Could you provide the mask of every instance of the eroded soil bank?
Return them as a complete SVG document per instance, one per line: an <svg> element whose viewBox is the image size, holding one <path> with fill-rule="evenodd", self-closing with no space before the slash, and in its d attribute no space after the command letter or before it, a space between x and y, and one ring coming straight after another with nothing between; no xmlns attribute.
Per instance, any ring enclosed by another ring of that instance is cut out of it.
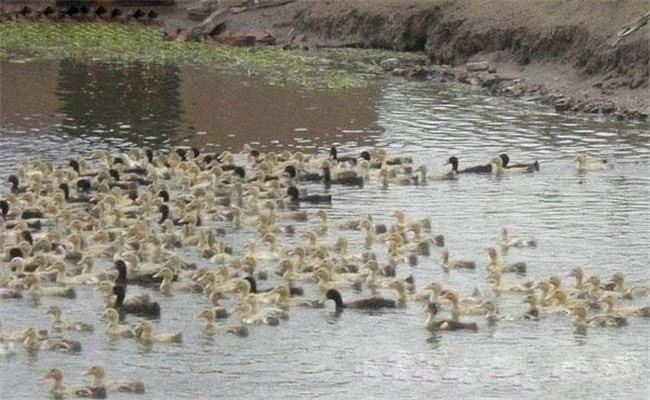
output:
<svg viewBox="0 0 650 400"><path fill-rule="evenodd" d="M219 35L274 35L278 44L287 43L303 46L344 46L425 52L431 65L451 68L428 67L429 73L439 73L462 82L484 86L498 94L539 98L557 109L601 113L646 118L650 107L648 80L650 59L649 54L648 24L615 44L618 33L628 24L648 12L648 3L644 0L452 0L298 0L289 4L237 13L228 17ZM479 65L476 71L467 71L466 62L487 62L490 72Z"/></svg>

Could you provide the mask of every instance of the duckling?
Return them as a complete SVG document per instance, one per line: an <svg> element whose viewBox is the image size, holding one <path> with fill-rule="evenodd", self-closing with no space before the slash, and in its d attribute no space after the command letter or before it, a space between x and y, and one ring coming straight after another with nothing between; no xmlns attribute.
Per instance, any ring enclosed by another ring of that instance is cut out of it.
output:
<svg viewBox="0 0 650 400"><path fill-rule="evenodd" d="M126 286L120 285L114 285L112 288L112 292L115 296L115 301L112 306L118 311L144 317L156 318L160 316L160 311L161 311L159 303L151 301L148 294L133 295L126 298Z"/></svg>
<svg viewBox="0 0 650 400"><path fill-rule="evenodd" d="M442 299L447 300L451 303L451 307L450 311L452 320L457 321L461 315L480 315L485 313L485 311L481 304L477 305L479 306L472 305L465 307L460 307L460 299L459 295L451 291L444 291L440 294Z"/></svg>
<svg viewBox="0 0 650 400"><path fill-rule="evenodd" d="M287 319L288 315L284 310L277 308L267 307L259 311L257 307L257 301L258 297L253 294L247 294L238 304L236 310L241 313L240 320L243 323L249 325L262 323L263 324L271 326L277 326L280 319Z"/></svg>
<svg viewBox="0 0 650 400"><path fill-rule="evenodd" d="M395 300L378 297L365 298L346 303L343 302L340 292L334 289L329 289L326 293L326 300L333 300L335 303L336 311L341 311L345 308L356 309L369 309L396 308L397 305Z"/></svg>
<svg viewBox="0 0 650 400"><path fill-rule="evenodd" d="M94 332L94 326L88 323L82 322L67 322L63 320L61 308L57 305L53 305L48 308L46 314L52 314L53 320L51 326L53 331L72 330L82 331L87 332Z"/></svg>
<svg viewBox="0 0 650 400"><path fill-rule="evenodd" d="M299 297L291 297L291 292L290 287L286 284L280 284L273 288L270 293L274 294L275 296L273 303L277 306L283 309L287 309L291 307L318 307L318 302Z"/></svg>
<svg viewBox="0 0 650 400"><path fill-rule="evenodd" d="M182 336L182 332L176 333L161 333L153 334L153 326L150 322L145 320L140 322L136 327L136 331L140 331L140 339L146 344L151 344L155 342L162 343L180 343L183 341Z"/></svg>
<svg viewBox="0 0 650 400"><path fill-rule="evenodd" d="M65 339L43 338L38 338L36 328L28 328L25 332L25 338L23 342L23 347L29 351L45 350L48 351L53 351L71 354L72 353L81 353L82 347L80 342Z"/></svg>
<svg viewBox="0 0 650 400"><path fill-rule="evenodd" d="M117 310L112 308L108 308L102 313L101 317L106 319L108 322L105 332L112 337L117 337L132 338L136 337L135 331L128 326L119 323L119 314Z"/></svg>
<svg viewBox="0 0 650 400"><path fill-rule="evenodd" d="M76 298L76 292L73 288L69 288L49 287L45 288L41 287L41 277L37 274L30 274L25 278L25 282L29 285L29 292L33 297L44 296L51 296L62 297L72 299Z"/></svg>
<svg viewBox="0 0 650 400"><path fill-rule="evenodd" d="M586 153L581 153L574 156L573 161L576 162L576 167L578 171L601 170L611 168L613 165L606 160L588 161Z"/></svg>
<svg viewBox="0 0 650 400"><path fill-rule="evenodd" d="M632 287L626 287L623 273L617 272L610 278L610 282L604 288L618 293L626 298L630 298L636 295L642 296L646 296L650 295L650 287L641 285Z"/></svg>
<svg viewBox="0 0 650 400"><path fill-rule="evenodd" d="M537 321L539 320L539 310L537 306L538 301L536 296L533 294L528 294L521 302L529 305L529 309L523 314L523 318L528 320Z"/></svg>
<svg viewBox="0 0 650 400"><path fill-rule="evenodd" d="M60 284L69 285L97 284L100 282L97 276L84 274L80 275L72 276L66 275L65 270L65 262L62 260L58 260L45 269L46 272L57 272L56 277L56 283Z"/></svg>
<svg viewBox="0 0 650 400"><path fill-rule="evenodd" d="M540 170L539 163L537 160L531 163L525 164L527 163L511 164L510 163L510 159L508 155L504 153L503 153L498 156L501 158L503 168L507 169L514 168L522 168L531 169L534 171L538 171Z"/></svg>
<svg viewBox="0 0 650 400"><path fill-rule="evenodd" d="M82 385L77 385L63 386L63 372L57 368L51 368L40 378L43 380L52 379L53 382L50 391L56 397L60 397L67 394L77 396L75 397L94 398L99 398L101 399L106 398L106 390L104 386L93 387Z"/></svg>
<svg viewBox="0 0 650 400"><path fill-rule="evenodd" d="M497 251L493 247L484 248L490 259L487 268L488 272L493 272L497 270L503 273L514 272L522 274L526 274L526 263L524 262L508 263L502 262L499 260Z"/></svg>
<svg viewBox="0 0 650 400"><path fill-rule="evenodd" d="M163 280L159 287L161 293L166 295L170 295L174 291L182 291L198 293L203 293L203 287L199 283L195 282L173 282L174 274L170 268L165 267L161 269L158 273L153 276L153 278L158 278L162 276Z"/></svg>
<svg viewBox="0 0 650 400"><path fill-rule="evenodd" d="M497 294L501 293L512 292L530 293L533 292L533 282L518 283L520 282L506 282L502 281L502 273L498 270L496 270L491 273L490 278L492 282L492 291Z"/></svg>
<svg viewBox="0 0 650 400"><path fill-rule="evenodd" d="M213 310L215 314L215 318L222 319L228 318L230 316L230 312L224 308L220 306L219 301L224 298L224 293L219 290L211 291L208 297L210 303L212 304Z"/></svg>
<svg viewBox="0 0 650 400"><path fill-rule="evenodd" d="M138 380L124 380L104 381L105 371L103 367L95 365L90 367L89 369L84 372L84 376L92 376L90 387L96 390L98 388L104 388L107 393L128 393L143 394L145 391L145 386L143 382Z"/></svg>
<svg viewBox="0 0 650 400"><path fill-rule="evenodd" d="M507 230L504 226L501 230L500 244L503 249L507 249L511 247L520 247L518 248L527 247L537 247L537 241L532 238L525 238L513 236L509 236Z"/></svg>
<svg viewBox="0 0 650 400"><path fill-rule="evenodd" d="M220 325L216 324L215 319L216 317L214 309L208 308L202 311L199 315L198 319L202 319L206 322L202 328L202 332L208 336L213 336L217 334L224 333L232 333L241 336L248 336L248 328L244 326Z"/></svg>
<svg viewBox="0 0 650 400"><path fill-rule="evenodd" d="M583 329L588 326L595 327L621 327L627 325L627 321L624 317L608 315L603 314L588 318L587 309L583 306L575 306L570 309L573 317L573 321L576 328Z"/></svg>
<svg viewBox="0 0 650 400"><path fill-rule="evenodd" d="M314 195L300 196L299 190L294 186L290 186L287 190L286 195L290 198L290 202L294 204L298 204L301 202L316 204L320 203L331 204L332 202L332 195Z"/></svg>
<svg viewBox="0 0 650 400"><path fill-rule="evenodd" d="M359 289L362 282L361 280L347 280L341 279L333 280L330 273L327 268L318 268L314 274L317 280L317 287L322 291L327 291L331 289L358 287Z"/></svg>
<svg viewBox="0 0 650 400"><path fill-rule="evenodd" d="M458 179L456 171L453 170L449 172L442 174L428 174L428 170L427 166L423 164L419 167L418 167L417 171L420 175L419 181L423 184L427 184L429 180L430 181L443 181L456 180Z"/></svg>
<svg viewBox="0 0 650 400"><path fill-rule="evenodd" d="M453 156L448 159L447 164L450 164L452 167L452 172L457 173L455 174L462 173L491 173L493 168L491 163L487 164L470 167L462 170L458 170L459 161L457 157Z"/></svg>
<svg viewBox="0 0 650 400"><path fill-rule="evenodd" d="M445 248L441 257L441 265L446 273L451 269L475 269L477 264L473 261L463 260L449 260L449 251Z"/></svg>
<svg viewBox="0 0 650 400"><path fill-rule="evenodd" d="M478 325L475 323L465 323L453 320L444 320L436 321L435 317L438 312L438 307L436 303L429 303L423 307L421 311L428 313L428 317L425 323L425 327L430 330L435 331L448 331L465 330L478 331Z"/></svg>
<svg viewBox="0 0 650 400"><path fill-rule="evenodd" d="M584 288L583 278L584 274L582 268L578 267L576 267L571 270L571 272L566 276L575 278L575 282L574 287L577 291L582 291Z"/></svg>
<svg viewBox="0 0 650 400"><path fill-rule="evenodd" d="M415 299L418 301L426 301L430 303L437 302L439 299L440 294L443 290L441 285L437 282L433 281L430 282L419 291L415 293Z"/></svg>
<svg viewBox="0 0 650 400"><path fill-rule="evenodd" d="M519 167L515 167L505 168L503 164L503 159L500 157L495 157L491 159L491 163L493 166L493 172L498 174L507 173L532 173L535 171L534 166Z"/></svg>
<svg viewBox="0 0 650 400"><path fill-rule="evenodd" d="M650 317L650 307L647 306L643 307L622 307L624 308L615 307L615 297L610 294L609 295L605 295L599 299L602 302L606 305L605 315L609 315L623 317L627 317L632 316L648 318Z"/></svg>
<svg viewBox="0 0 650 400"><path fill-rule="evenodd" d="M337 229L344 230L361 230L361 220L338 220L330 223L328 215L325 210L318 210L315 215L319 218L319 225L322 229L326 229L330 226L336 227Z"/></svg>

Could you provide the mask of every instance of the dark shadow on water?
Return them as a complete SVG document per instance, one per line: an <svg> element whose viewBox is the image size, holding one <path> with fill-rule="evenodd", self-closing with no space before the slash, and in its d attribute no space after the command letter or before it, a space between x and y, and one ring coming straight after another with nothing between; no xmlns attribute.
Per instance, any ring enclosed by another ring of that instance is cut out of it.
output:
<svg viewBox="0 0 650 400"><path fill-rule="evenodd" d="M59 79L56 92L61 102L60 112L65 114L69 120L63 122L60 130L73 137L82 137L91 136L112 141L116 139L143 145L161 145L175 136L181 122L182 110L179 94L180 86L179 68L175 66L143 64L119 65L100 63L91 64L68 60L60 62Z"/></svg>

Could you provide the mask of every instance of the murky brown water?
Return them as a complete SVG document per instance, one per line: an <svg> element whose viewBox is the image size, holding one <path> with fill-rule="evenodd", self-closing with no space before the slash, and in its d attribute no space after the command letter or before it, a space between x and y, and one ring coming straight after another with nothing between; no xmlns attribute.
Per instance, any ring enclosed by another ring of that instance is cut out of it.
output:
<svg viewBox="0 0 650 400"><path fill-rule="evenodd" d="M145 66L114 66L31 61L23 63L2 62L0 73L0 177L3 181L19 160L38 157L64 161L70 154L88 154L96 148L119 150L143 144L158 149L184 144L236 150L249 141L269 150L286 148L325 153L330 144L340 144L342 153L381 145L394 155L412 155L431 170L442 171L445 158L457 154L465 164L476 164L504 150L517 160L540 160L541 171L533 175L463 176L458 181L382 190L377 182L369 182L362 190L333 187L332 217L355 217L370 211L380 222L389 222L392 209L400 207L410 216L432 216L435 231L443 233L453 254L479 261L478 271L442 274L436 252L413 267L403 267L405 274L413 272L419 285L433 278L464 293L478 287L487 293L484 246L494 243L500 226L539 239L538 249L511 250L510 259L525 260L529 266L527 279L540 279L556 274L564 276L578 264L590 273L605 277L622 270L630 283L647 283L650 241L649 171L650 137L647 123L613 122L601 118L555 114L546 107L484 96L480 91L460 86L397 79L379 80L362 89L340 91L278 86L237 73ZM79 374L88 364L103 363L110 375L136 375L147 383L149 398L311 398L536 398L647 398L649 373L648 319L635 319L622 329L590 329L587 335L576 334L568 317L548 316L538 323L504 322L488 327L480 317L478 334L448 333L433 336L423 328L424 317L415 303L397 311L377 313L346 312L336 317L330 310L292 310L290 320L277 327L255 327L248 338L220 337L208 341L200 336L196 317L203 304L194 295L154 296L162 305L163 315L156 328L162 331L184 330L186 341L179 346L156 346L150 351L133 341L107 342L98 320L102 306L93 290L79 290L79 300L66 302L67 314L97 323L98 331L92 335L69 335L83 342L84 351L79 357L44 353L32 358L20 351L13 357L0 359L2 398L47 397L47 385L36 381L45 369L56 364L69 372L68 382L80 382ZM26 300L0 302L0 317L7 331L31 325L45 328L50 320L41 314L52 301L44 298L38 305ZM613 170L577 175L570 159L577 150L617 161ZM521 312L520 296L502 295L498 300L502 312ZM250 229L227 237L238 253ZM298 236L281 238L282 247L301 241ZM358 245L361 235L351 232L348 240ZM322 241L334 240L340 233L332 230ZM310 224L297 224L299 233ZM647 298L634 301L647 306Z"/></svg>

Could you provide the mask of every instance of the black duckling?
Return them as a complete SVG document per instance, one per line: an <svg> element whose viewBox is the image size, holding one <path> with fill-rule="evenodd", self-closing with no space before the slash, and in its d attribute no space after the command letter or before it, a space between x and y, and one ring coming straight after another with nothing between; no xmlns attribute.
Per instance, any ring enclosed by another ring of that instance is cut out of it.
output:
<svg viewBox="0 0 650 400"><path fill-rule="evenodd" d="M508 155L504 153L499 155L502 161L502 167L506 169L513 168L525 168L530 169L534 171L538 171L540 170L539 163L537 160L532 163L527 164L523 163L509 164L510 160Z"/></svg>
<svg viewBox="0 0 650 400"><path fill-rule="evenodd" d="M287 189L286 195L290 196L290 200L293 204L303 202L316 204L317 203L322 203L331 204L332 200L332 195L309 195L300 197L299 189L294 186L292 186Z"/></svg>
<svg viewBox="0 0 650 400"><path fill-rule="evenodd" d="M84 196L70 197L70 186L66 183L60 183L59 187L63 192L66 202L71 203L87 203L90 201L90 197ZM81 189L83 192L87 191L85 184L88 184L88 188L90 188L90 183L85 180L80 180L77 182L78 188L80 183L84 182Z"/></svg>
<svg viewBox="0 0 650 400"><path fill-rule="evenodd" d="M356 165L357 161L357 157L347 156L338 156L338 149L334 146L333 145L330 149L330 158L337 162L349 162Z"/></svg>
<svg viewBox="0 0 650 400"><path fill-rule="evenodd" d="M323 175L316 173L304 172L298 175L296 170L293 165L289 165L285 167L284 172L288 174L292 178L299 180L297 181L319 182L323 179Z"/></svg>
<svg viewBox="0 0 650 400"><path fill-rule="evenodd" d="M331 171L330 167L327 162L323 167L323 184L330 185L334 184L338 185L357 186L363 186L364 180L362 176L348 175L350 176L341 177L333 179L331 177Z"/></svg>
<svg viewBox="0 0 650 400"><path fill-rule="evenodd" d="M121 285L132 284L144 286L157 286L162 282L162 278L154 277L154 273L149 274L145 274L129 277L127 277L127 270L125 261L120 259L115 261L114 267L118 272L118 276L115 281L115 285ZM174 276L173 281L177 281L177 276Z"/></svg>
<svg viewBox="0 0 650 400"><path fill-rule="evenodd" d="M243 279L249 282L250 286L250 292L255 294L260 293L266 293L271 292L274 288L264 289L258 289L256 281L252 276L247 276L243 278ZM304 288L291 286L290 288L290 296L300 296L304 294Z"/></svg>
<svg viewBox="0 0 650 400"><path fill-rule="evenodd" d="M462 170L458 170L458 166L459 162L458 157L453 156L448 159L447 164L452 164L452 171L456 173L492 173L493 168L491 163L487 164L470 167Z"/></svg>
<svg viewBox="0 0 650 400"><path fill-rule="evenodd" d="M444 320L436 321L435 316L438 312L439 309L436 303L429 303L423 307L423 311L428 313L429 315L425 325L428 329L433 330L449 331L466 330L478 331L478 327L476 323L465 323L457 321L451 320Z"/></svg>
<svg viewBox="0 0 650 400"><path fill-rule="evenodd" d="M159 303L151 301L148 295L133 296L126 299L126 287L121 285L117 285L113 287L113 292L116 297L114 308L119 312L123 313L136 315L144 317L150 317L155 318L160 317L160 313L161 311Z"/></svg>
<svg viewBox="0 0 650 400"><path fill-rule="evenodd" d="M28 189L24 186L20 186L19 183L19 178L15 175L10 175L7 180L12 185L10 189L12 193L23 193Z"/></svg>
<svg viewBox="0 0 650 400"><path fill-rule="evenodd" d="M374 297L363 299L361 299L346 303L343 302L340 292L334 289L329 289L326 293L326 299L335 301L336 310L341 312L344 308L357 309L366 309L375 310L385 308L396 308L396 301L391 299L387 299L379 297Z"/></svg>
<svg viewBox="0 0 650 400"><path fill-rule="evenodd" d="M175 226L179 226L186 225L189 223L181 218L173 218L170 214L170 207L166 204L162 204L159 208L161 215L161 219L157 223L162 224L165 220L170 219ZM196 223L197 226L201 226L202 222L201 218L197 216Z"/></svg>
<svg viewBox="0 0 650 400"><path fill-rule="evenodd" d="M96 176L100 173L95 171L87 172L82 174L80 169L80 165L78 161L73 159L74 160L70 160L68 165L77 173L79 177L94 177Z"/></svg>

